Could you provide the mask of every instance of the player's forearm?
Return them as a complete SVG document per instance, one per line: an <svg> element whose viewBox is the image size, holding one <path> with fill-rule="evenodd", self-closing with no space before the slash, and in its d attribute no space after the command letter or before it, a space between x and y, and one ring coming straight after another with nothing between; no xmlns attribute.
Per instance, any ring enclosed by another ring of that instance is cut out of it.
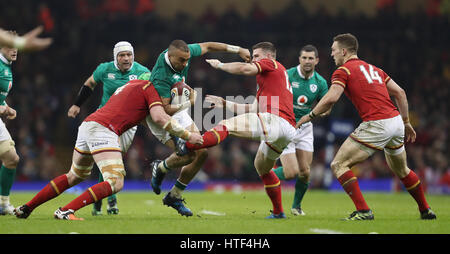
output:
<svg viewBox="0 0 450 254"><path fill-rule="evenodd" d="M206 43L201 43L202 49L202 54L212 52L227 52L234 53L238 54L241 49L241 47L224 43L216 42L204 42Z"/></svg>
<svg viewBox="0 0 450 254"><path fill-rule="evenodd" d="M256 70L256 73L252 67L253 64L237 62L232 62L228 63L219 63L217 67L220 70L227 72L231 74L240 75L256 75L257 71Z"/></svg>
<svg viewBox="0 0 450 254"><path fill-rule="evenodd" d="M25 38L19 36L15 36L2 29L0 29L0 46L6 46L6 47L22 49L24 47L25 43Z"/></svg>
<svg viewBox="0 0 450 254"><path fill-rule="evenodd" d="M408 103L406 95L407 94L403 91L393 96L396 102L398 109L401 115L404 122L409 122L409 116Z"/></svg>
<svg viewBox="0 0 450 254"><path fill-rule="evenodd" d="M83 85L80 90L75 100L74 105L78 106L79 107L90 97L93 92L93 90L91 87L84 85Z"/></svg>

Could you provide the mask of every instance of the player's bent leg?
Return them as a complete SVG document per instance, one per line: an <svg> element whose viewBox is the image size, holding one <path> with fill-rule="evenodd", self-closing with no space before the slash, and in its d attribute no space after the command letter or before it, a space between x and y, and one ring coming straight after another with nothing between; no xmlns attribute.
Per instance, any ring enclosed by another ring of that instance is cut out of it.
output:
<svg viewBox="0 0 450 254"><path fill-rule="evenodd" d="M79 196L63 207L54 212L54 216L58 219L66 219L75 220L74 213L75 212L85 206L91 204L120 191L123 187L124 181L124 176L126 175L122 158L121 152L117 151L105 151L93 155L93 157L105 180L105 181L97 184L91 187Z"/></svg>
<svg viewBox="0 0 450 254"><path fill-rule="evenodd" d="M289 180L293 179L297 177L299 173L299 167L295 153L290 153L286 154L281 154L280 159L282 165L283 166L274 170L280 180ZM280 173L276 171L280 170L281 169Z"/></svg>
<svg viewBox="0 0 450 254"><path fill-rule="evenodd" d="M264 153L262 149L259 149L257 153L254 161L254 165L259 175L263 182L266 193L269 197L272 203L273 208L271 215L268 216L267 219L279 219L286 218L283 210L282 203L281 188L280 181L275 172L271 170L277 158L270 158Z"/></svg>
<svg viewBox="0 0 450 254"><path fill-rule="evenodd" d="M16 152L14 145L14 141L10 140L0 141L0 160L2 161L2 165L0 169L0 215L14 215L14 208L10 202L10 191L15 179L16 169L19 162L19 157Z"/></svg>
<svg viewBox="0 0 450 254"><path fill-rule="evenodd" d="M295 192L291 210L292 214L297 215L306 215L302 207L301 203L304 197L304 196L308 189L309 185L310 170L310 166L312 162L313 152L299 149L296 149L296 157L298 164L299 169L299 173L295 185Z"/></svg>
<svg viewBox="0 0 450 254"><path fill-rule="evenodd" d="M89 176L94 162L92 156L89 154L80 154L78 151L74 150L73 156L73 160L71 168L68 173L59 176L53 179L37 194L27 203L15 209L14 214L19 218L27 218L35 208L44 203L58 196L66 190L75 185L81 182Z"/></svg>
<svg viewBox="0 0 450 254"><path fill-rule="evenodd" d="M431 209L429 205L426 200L423 188L421 182L419 178L414 171L410 170L407 165L406 152L403 147L400 149L393 150L391 149L385 149L385 155L387 163L390 168L400 179L406 189L414 199L417 203L420 214L421 219L436 219L436 215Z"/></svg>
<svg viewBox="0 0 450 254"><path fill-rule="evenodd" d="M345 141L340 148L337 153L331 164L332 170L343 188L352 200L357 210L344 220L372 220L374 217L363 197L357 180L350 168L354 165L367 159L371 155L365 150L360 148L360 144L355 142L349 136Z"/></svg>

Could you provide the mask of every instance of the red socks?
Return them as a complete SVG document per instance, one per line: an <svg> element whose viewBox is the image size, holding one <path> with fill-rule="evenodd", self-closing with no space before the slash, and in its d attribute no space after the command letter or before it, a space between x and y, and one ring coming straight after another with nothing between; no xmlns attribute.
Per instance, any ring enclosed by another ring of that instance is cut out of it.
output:
<svg viewBox="0 0 450 254"><path fill-rule="evenodd" d="M111 195L112 191L111 187L109 183L105 181L102 182L97 184L91 187L79 196L73 200L68 204L61 209L65 211L69 209L76 211L85 206L95 202Z"/></svg>
<svg viewBox="0 0 450 254"><path fill-rule="evenodd" d="M265 190L271 201L273 205L273 214L279 214L283 212L282 201L281 191L280 180L272 170L270 172L264 175L260 176L264 184Z"/></svg>
<svg viewBox="0 0 450 254"><path fill-rule="evenodd" d="M363 210L369 210L369 208L365 201L360 189L357 179L351 170L349 170L346 172L338 178L338 180L346 192L350 197L355 205L355 206L358 211Z"/></svg>
<svg viewBox="0 0 450 254"><path fill-rule="evenodd" d="M202 135L203 139L203 144L201 145L195 145L188 142L186 143L186 147L190 150L196 150L209 147L214 146L218 144L224 140L228 135L228 131L225 125L219 125L208 131L206 132Z"/></svg>
<svg viewBox="0 0 450 254"><path fill-rule="evenodd" d="M405 177L401 179L400 179L405 187L406 189L410 194L416 201L421 212L426 210L430 208L425 198L424 192L422 186L422 185L417 175L411 170L409 174Z"/></svg>
<svg viewBox="0 0 450 254"><path fill-rule="evenodd" d="M32 200L25 204L28 206L33 210L38 206L47 201L52 199L60 194L70 187L68 183L67 177L66 173L62 175L57 177L52 180L35 196L34 196Z"/></svg>

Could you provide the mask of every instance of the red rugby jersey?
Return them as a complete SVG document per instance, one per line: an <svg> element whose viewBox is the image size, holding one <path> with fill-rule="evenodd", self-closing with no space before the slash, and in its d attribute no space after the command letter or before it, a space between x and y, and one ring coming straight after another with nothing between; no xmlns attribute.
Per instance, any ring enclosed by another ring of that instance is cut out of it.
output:
<svg viewBox="0 0 450 254"><path fill-rule="evenodd" d="M84 121L94 121L106 127L118 135L120 135L130 128L135 126L141 122L149 113L150 108L156 105L163 105L159 95L153 85L153 84L146 80L131 80L123 86L118 88L103 107L99 109L87 117Z"/></svg>
<svg viewBox="0 0 450 254"><path fill-rule="evenodd" d="M293 95L291 85L289 81L285 67L277 61L270 59L262 59L262 60L253 62L258 68L258 73L256 77L257 89L256 99L258 100L258 112L268 112L279 116L288 121L291 125L295 126L296 122L293 110Z"/></svg>
<svg viewBox="0 0 450 254"><path fill-rule="evenodd" d="M344 87L344 92L356 108L363 121L386 119L399 115L399 112L390 98L386 85L390 78L384 71L359 59L351 59L335 70L332 76L331 83Z"/></svg>

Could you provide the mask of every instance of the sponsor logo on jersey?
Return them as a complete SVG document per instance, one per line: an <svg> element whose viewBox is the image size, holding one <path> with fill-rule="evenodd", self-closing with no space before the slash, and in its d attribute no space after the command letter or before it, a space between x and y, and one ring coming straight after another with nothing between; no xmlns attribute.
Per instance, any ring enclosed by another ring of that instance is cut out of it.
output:
<svg viewBox="0 0 450 254"><path fill-rule="evenodd" d="M115 78L115 74L113 73L108 73L107 77L109 78L107 79L111 79L114 80Z"/></svg>
<svg viewBox="0 0 450 254"><path fill-rule="evenodd" d="M137 75L129 75L129 80L136 80L138 78Z"/></svg>
<svg viewBox="0 0 450 254"><path fill-rule="evenodd" d="M297 104L301 106L302 106L308 102L308 98L306 96L302 95L298 97L297 100Z"/></svg>
<svg viewBox="0 0 450 254"><path fill-rule="evenodd" d="M299 88L299 82L292 82L291 84L293 88Z"/></svg>
<svg viewBox="0 0 450 254"><path fill-rule="evenodd" d="M317 91L318 86L315 84L310 84L310 90L313 94L314 93Z"/></svg>

